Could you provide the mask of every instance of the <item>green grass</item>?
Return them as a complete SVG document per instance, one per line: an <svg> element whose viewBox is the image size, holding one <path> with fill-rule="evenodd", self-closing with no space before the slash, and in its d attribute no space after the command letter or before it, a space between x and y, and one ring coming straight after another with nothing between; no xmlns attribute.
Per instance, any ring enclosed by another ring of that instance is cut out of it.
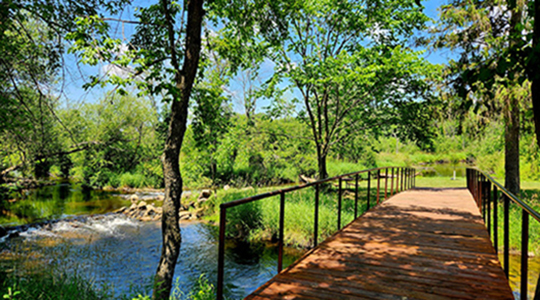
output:
<svg viewBox="0 0 540 300"><path fill-rule="evenodd" d="M33 274L22 276L7 276L1 286L0 293L4 299L31 300L51 299L60 300L69 300L76 299L85 300L112 299L111 291L105 287L96 287L93 282L82 277L76 274L66 274L54 275L50 273Z"/></svg>
<svg viewBox="0 0 540 300"><path fill-rule="evenodd" d="M514 253L518 253L521 251L522 211L520 207L512 202L510 202L509 217L509 240L510 250ZM531 217L529 217L529 251L536 255L540 255L540 223ZM523 189L521 195L521 199L532 207L535 211L540 211L540 189ZM503 251L503 243L504 205L502 200L497 203L497 213L499 249ZM490 218L490 223L493 224L493 217ZM491 211L493 211L493 206L491 206Z"/></svg>
<svg viewBox="0 0 540 300"><path fill-rule="evenodd" d="M227 229L226 233L229 238L241 239L250 241L259 240L273 241L278 238L279 230L280 196L276 195L268 198L227 209ZM312 187L285 194L284 240L286 245L303 248L312 246L314 241L315 197L315 189ZM333 185L321 190L319 198L318 233L317 238L319 242L338 230L338 188ZM207 215L206 219L215 223L219 222L219 204L274 190L268 187L263 189L233 189L226 191L219 191L206 204ZM354 219L354 196L352 183L348 189L343 184L341 227L345 226ZM358 206L358 215L366 210L367 190L367 183L362 181L359 185ZM374 185L372 185L371 196L371 207L376 202ZM383 194L381 185L381 198Z"/></svg>
<svg viewBox="0 0 540 300"><path fill-rule="evenodd" d="M0 293L1 299L12 300L107 300L117 299L126 300L150 300L150 297L144 293L135 293L139 296L127 295L115 295L113 290L106 285L100 286L96 286L93 281L76 274L66 274L68 273L57 274L51 270L40 273L28 274L21 276L15 276L12 274L1 274ZM209 282L205 274L201 274L196 283L187 294L180 290L179 283L175 283L171 292L170 300L208 300L215 299L215 288Z"/></svg>

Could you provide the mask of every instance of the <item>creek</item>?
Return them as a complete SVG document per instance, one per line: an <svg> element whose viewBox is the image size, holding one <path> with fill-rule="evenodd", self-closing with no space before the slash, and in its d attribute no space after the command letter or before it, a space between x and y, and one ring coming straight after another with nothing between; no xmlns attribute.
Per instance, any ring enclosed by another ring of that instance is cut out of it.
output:
<svg viewBox="0 0 540 300"><path fill-rule="evenodd" d="M74 272L93 280L98 287L104 284L110 285L116 296L128 294L150 292L150 278L154 274L161 252L161 230L159 222L140 222L111 212L130 203L126 196L117 193L85 189L81 185L63 183L24 192L17 201L3 202L0 207L0 223L2 227L30 224L41 222L39 226L32 225L20 226L14 231L11 238L0 238L0 274L14 272L30 272L38 270L54 270L58 272ZM225 285L229 299L243 298L276 274L277 248L273 245L261 243L253 244L231 242L226 245ZM179 289L188 294L202 273L215 285L217 266L217 227L199 222L181 223L183 243L179 260L176 268L175 281ZM510 283L517 300L519 296L519 276L520 256L511 255ZM534 295L540 264L540 257L530 257L529 262L529 296ZM303 254L301 250L285 249L284 266L288 266ZM140 199L154 198L156 194L137 193Z"/></svg>
<svg viewBox="0 0 540 300"><path fill-rule="evenodd" d="M61 185L51 186L26 193L26 199L6 204L0 217L4 225L19 225L38 221L62 219L39 226L27 226L19 227L10 238L5 237L0 240L0 273L52 270L59 272L77 273L93 280L97 288L105 284L113 289L115 296L138 293L150 293L151 278L154 273L161 254L161 222L141 222L110 212L131 202L116 194L99 191L83 191L80 186ZM277 246L265 244L231 243L227 243L225 273L226 295L231 299L243 298L276 274L277 264ZM217 275L217 230L215 226L197 222L181 223L183 242L174 280L176 285L183 293L188 294L203 273L214 286ZM292 249L286 249L284 259L284 267L295 261L302 253Z"/></svg>

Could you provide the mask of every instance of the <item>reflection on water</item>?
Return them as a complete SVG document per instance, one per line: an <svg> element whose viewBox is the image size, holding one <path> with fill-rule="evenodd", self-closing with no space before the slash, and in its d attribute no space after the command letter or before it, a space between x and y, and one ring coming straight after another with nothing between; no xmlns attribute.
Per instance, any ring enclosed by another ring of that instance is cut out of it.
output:
<svg viewBox="0 0 540 300"><path fill-rule="evenodd" d="M72 221L62 221L45 228L31 230L0 244L0 270L11 272L15 269L20 272L53 267L61 271L76 272L94 279L98 287L102 283L113 284L116 296L134 292L139 292L146 287L149 292L150 277L154 274L161 252L161 231L159 223L143 223L120 216L110 215L90 219L86 222ZM277 249L263 244L229 244L227 248L225 269L226 293L233 299L243 298L276 274ZM176 267L176 282L186 295L203 272L215 286L217 263L217 243L215 227L199 223L182 224L182 235L183 241L179 261ZM289 265L302 254L289 250L284 259L284 266Z"/></svg>
<svg viewBox="0 0 540 300"><path fill-rule="evenodd" d="M111 193L87 188L79 184L61 183L56 185L43 187L36 189L24 191L15 201L6 201L0 202L0 224L4 226L9 226L27 224L33 223L38 221L64 218L68 216L94 214L101 214L112 211L128 204L129 201Z"/></svg>
<svg viewBox="0 0 540 300"><path fill-rule="evenodd" d="M466 170L470 165L463 163L454 164L448 163L440 164L434 163L432 164L424 165L415 167L417 172L421 172L422 176L429 177L453 177L454 169L456 173L456 177L466 177Z"/></svg>
<svg viewBox="0 0 540 300"><path fill-rule="evenodd" d="M510 255L509 260L510 258L509 266L510 264L509 277L510 286L513 291L515 299L520 299L521 279L520 275L521 271L521 255ZM528 268L528 279L527 277L528 284L527 288L528 292L528 299L533 299L540 271L540 257L537 256L533 257L529 257ZM503 256L502 251L499 251L499 259L502 265L503 261Z"/></svg>

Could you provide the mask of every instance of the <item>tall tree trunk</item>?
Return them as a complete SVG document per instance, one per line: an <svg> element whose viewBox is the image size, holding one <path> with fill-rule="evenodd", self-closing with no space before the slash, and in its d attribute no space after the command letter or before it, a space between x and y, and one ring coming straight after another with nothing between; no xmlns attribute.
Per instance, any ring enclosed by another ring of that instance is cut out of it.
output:
<svg viewBox="0 0 540 300"><path fill-rule="evenodd" d="M520 160L519 156L520 112L519 102L520 98L515 90L519 88L519 84L515 81L508 86L514 86L514 90L509 90L509 95L506 102L505 121L505 187L511 192L518 196L520 191ZM518 0L513 2L511 0L509 6L512 14L510 20L510 45L511 47L510 54L517 62L519 59L518 48L522 38L522 33L518 26L521 24L522 17L523 1ZM520 78L519 70L513 70L516 78Z"/></svg>
<svg viewBox="0 0 540 300"><path fill-rule="evenodd" d="M182 69L180 70L175 42L174 21L170 13L170 1L162 0L163 11L169 34L168 39L171 56L171 64L175 71L174 79L178 94L174 96L171 106L171 116L162 160L165 188L165 198L163 203L162 226L162 251L155 277L153 300L164 300L169 299L175 268L180 251L181 235L179 224L179 210L183 184L179 164L179 156L187 124L189 99L198 68L201 45L201 30L203 15L203 0L190 0L187 4L187 23L185 45L185 54Z"/></svg>
<svg viewBox="0 0 540 300"><path fill-rule="evenodd" d="M520 169L519 146L520 124L519 115L520 111L519 106L519 98L513 93L510 94L507 104L507 114L505 118L505 187L511 192L518 196L520 191Z"/></svg>
<svg viewBox="0 0 540 300"><path fill-rule="evenodd" d="M533 50L529 64L528 68L529 74L531 81L531 90L533 107L535 127L536 134L537 144L540 148L540 71L539 73L540 67L540 0L534 0L534 17L533 40Z"/></svg>

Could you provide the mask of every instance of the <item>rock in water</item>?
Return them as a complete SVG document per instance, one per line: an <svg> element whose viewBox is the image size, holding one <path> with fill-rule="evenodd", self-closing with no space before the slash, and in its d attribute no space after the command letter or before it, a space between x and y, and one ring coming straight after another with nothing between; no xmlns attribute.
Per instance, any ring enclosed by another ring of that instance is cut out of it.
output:
<svg viewBox="0 0 540 300"><path fill-rule="evenodd" d="M139 199L138 195L134 194L130 196L130 200L132 203L136 203L140 200Z"/></svg>
<svg viewBox="0 0 540 300"><path fill-rule="evenodd" d="M203 189L205 190L202 190L198 198L199 200L202 199L207 199L211 197L212 193L212 191L208 189Z"/></svg>

